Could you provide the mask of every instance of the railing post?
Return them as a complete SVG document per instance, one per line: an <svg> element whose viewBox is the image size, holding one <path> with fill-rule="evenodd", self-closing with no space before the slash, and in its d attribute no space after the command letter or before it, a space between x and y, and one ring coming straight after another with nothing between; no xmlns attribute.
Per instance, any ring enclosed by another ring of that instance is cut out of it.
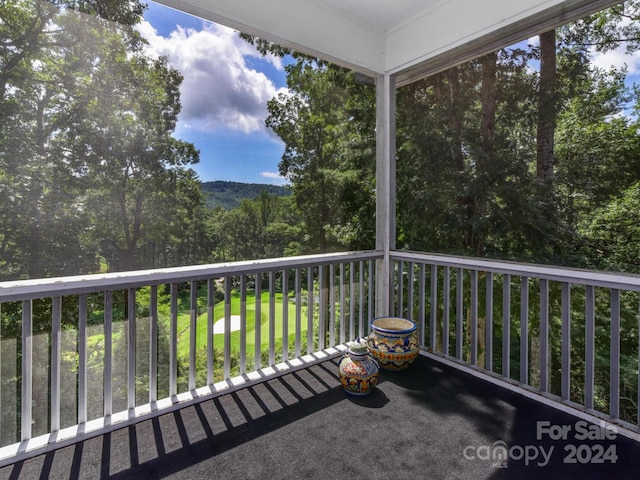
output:
<svg viewBox="0 0 640 480"><path fill-rule="evenodd" d="M375 316L382 316L389 315L391 305L389 296L391 277L391 268L390 253L395 247L395 160L396 156L395 135L396 130L395 121L395 78L387 73L376 77L376 208L376 249L384 252L383 262L377 262L376 305Z"/></svg>

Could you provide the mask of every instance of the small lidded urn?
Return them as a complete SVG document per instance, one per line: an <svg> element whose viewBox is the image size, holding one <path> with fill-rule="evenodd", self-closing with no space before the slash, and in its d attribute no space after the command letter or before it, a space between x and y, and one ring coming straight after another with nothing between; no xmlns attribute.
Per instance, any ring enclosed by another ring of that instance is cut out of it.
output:
<svg viewBox="0 0 640 480"><path fill-rule="evenodd" d="M348 343L348 352L343 356L339 362L339 367L340 379L344 389L348 394L361 396L370 394L374 388L378 381L379 369L378 363L370 354L365 340L359 338L354 342Z"/></svg>

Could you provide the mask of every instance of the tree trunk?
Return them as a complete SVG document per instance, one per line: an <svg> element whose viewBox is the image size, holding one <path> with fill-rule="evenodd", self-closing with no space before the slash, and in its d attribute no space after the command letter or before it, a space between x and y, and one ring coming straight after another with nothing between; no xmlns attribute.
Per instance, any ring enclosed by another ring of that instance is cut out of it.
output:
<svg viewBox="0 0 640 480"><path fill-rule="evenodd" d="M481 100L482 104L481 121L481 151L479 157L483 167L487 165L490 161L492 156L496 119L496 93L497 71L497 53L492 53L485 56L482 60L482 83Z"/></svg>
<svg viewBox="0 0 640 480"><path fill-rule="evenodd" d="M462 118L460 94L460 81L457 67L454 67L446 72L446 77L449 88L449 93L450 107L448 120L451 131L451 153L454 164L460 173L464 170L462 143Z"/></svg>
<svg viewBox="0 0 640 480"><path fill-rule="evenodd" d="M497 53L491 53L482 58L481 120L480 131L480 143L477 156L477 174L482 183L486 178L493 157L496 114ZM486 192L488 185L479 184L475 191L469 209L468 246L474 255L481 256L483 248L485 233L475 225L477 220L484 216L486 208Z"/></svg>
<svg viewBox="0 0 640 480"><path fill-rule="evenodd" d="M556 118L556 47L555 30L551 30L540 35L540 49L541 53L540 64L540 77L537 130L537 178L550 185L553 183L554 171L554 138Z"/></svg>

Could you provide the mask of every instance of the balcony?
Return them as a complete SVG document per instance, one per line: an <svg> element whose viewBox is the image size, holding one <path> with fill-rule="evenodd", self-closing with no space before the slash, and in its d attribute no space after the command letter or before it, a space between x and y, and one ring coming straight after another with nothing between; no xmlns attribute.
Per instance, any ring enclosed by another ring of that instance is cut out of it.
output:
<svg viewBox="0 0 640 480"><path fill-rule="evenodd" d="M397 251L387 255L375 251L288 258L207 266L0 284L0 312L3 328L0 362L2 419L1 478L151 478L179 476L206 478L221 470L235 478L341 478L369 473L375 477L428 474L434 478L612 478L632 478L640 448L638 422L638 332L640 277ZM379 386L370 397L348 397L341 388L336 367L348 341L368 333L368 322L379 311L415 320L423 350L416 364L404 372L382 372ZM7 328L18 318L21 332L12 336ZM256 318L262 319L262 328L251 327Z"/></svg>

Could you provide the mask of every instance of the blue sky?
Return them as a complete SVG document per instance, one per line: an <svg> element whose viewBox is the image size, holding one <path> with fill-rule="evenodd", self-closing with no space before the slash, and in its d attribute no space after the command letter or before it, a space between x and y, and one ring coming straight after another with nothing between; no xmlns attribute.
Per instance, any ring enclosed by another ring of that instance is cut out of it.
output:
<svg viewBox="0 0 640 480"><path fill-rule="evenodd" d="M286 80L282 60L274 57L264 58L250 45L241 39L235 31L149 1L149 7L144 16L144 23L138 28L149 43L149 53L153 55L166 55L171 65L182 73L184 78L181 88L182 109L175 134L177 138L193 143L200 152L200 163L193 167L202 181L222 180L254 183L286 184L286 180L278 176L278 164L285 145L263 124L267 115L266 102L278 94L286 91Z"/></svg>
<svg viewBox="0 0 640 480"><path fill-rule="evenodd" d="M182 73L184 78L181 88L182 109L175 136L192 143L200 150L200 163L193 166L202 181L224 180L252 183L286 184L286 180L278 176L278 166L284 147L283 143L263 124L267 115L266 103L279 93L286 93L286 78L283 67L283 60L272 57L264 58L232 29L212 23L153 2L148 1L149 6L139 30L149 42L149 54L167 56L171 65ZM603 54L592 52L592 60L595 66L605 69L627 65L628 83L635 81L640 73L640 52L629 55L622 48ZM537 44L537 36L527 42Z"/></svg>

